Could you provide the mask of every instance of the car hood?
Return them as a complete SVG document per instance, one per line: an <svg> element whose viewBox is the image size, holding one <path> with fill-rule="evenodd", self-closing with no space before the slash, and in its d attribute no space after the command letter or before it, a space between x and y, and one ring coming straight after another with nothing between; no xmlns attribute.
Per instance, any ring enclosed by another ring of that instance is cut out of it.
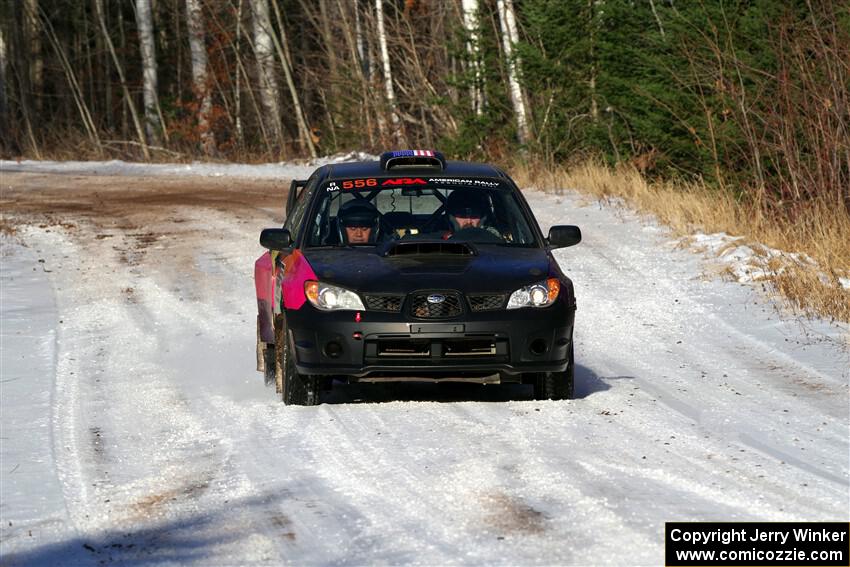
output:
<svg viewBox="0 0 850 567"><path fill-rule="evenodd" d="M408 293L415 290L433 289L438 290L451 289L463 292L510 292L524 285L545 279L550 272L551 259L546 250L540 249L486 245L478 245L476 254L471 256L434 253L402 256L382 256L373 248L356 248L304 250L303 254L321 281L361 292L386 293Z"/></svg>

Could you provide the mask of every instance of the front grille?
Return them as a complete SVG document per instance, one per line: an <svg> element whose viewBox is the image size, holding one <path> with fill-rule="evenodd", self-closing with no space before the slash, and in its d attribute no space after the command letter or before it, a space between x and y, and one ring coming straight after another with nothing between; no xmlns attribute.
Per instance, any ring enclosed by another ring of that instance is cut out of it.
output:
<svg viewBox="0 0 850 567"><path fill-rule="evenodd" d="M425 319L436 319L456 317L462 314L463 310L461 296L455 292L418 292L411 295L410 302L410 313L413 317ZM438 302L428 301L428 297L436 298L433 296L442 296L443 300Z"/></svg>
<svg viewBox="0 0 850 567"><path fill-rule="evenodd" d="M472 295L468 296L471 310L475 312L500 309L504 306L506 297L505 294L484 294L482 295Z"/></svg>
<svg viewBox="0 0 850 567"><path fill-rule="evenodd" d="M402 296L394 295L365 295L365 305L368 310L391 312L400 312L402 304L403 298Z"/></svg>
<svg viewBox="0 0 850 567"><path fill-rule="evenodd" d="M377 348L377 357L404 357L408 358L419 357L428 357L431 355L430 342L424 339L391 339L380 341Z"/></svg>
<svg viewBox="0 0 850 567"><path fill-rule="evenodd" d="M419 365L425 366L434 365L472 364L506 362L509 358L508 338L495 335L476 335L424 338L408 335L386 335L366 340L364 347L364 359L368 362L390 366Z"/></svg>
<svg viewBox="0 0 850 567"><path fill-rule="evenodd" d="M466 338L462 339L447 339L443 341L443 356L448 357L471 357L492 356L497 354L497 344L495 340L491 338L485 338L481 339L473 338Z"/></svg>

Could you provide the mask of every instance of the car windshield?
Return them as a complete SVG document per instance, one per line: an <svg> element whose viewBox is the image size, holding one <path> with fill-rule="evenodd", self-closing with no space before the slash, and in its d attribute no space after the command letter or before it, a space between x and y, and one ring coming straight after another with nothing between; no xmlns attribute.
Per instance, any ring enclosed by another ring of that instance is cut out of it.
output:
<svg viewBox="0 0 850 567"><path fill-rule="evenodd" d="M309 220L305 238L305 246L374 246L397 240L440 240L528 247L537 245L534 234L512 188L497 178L370 178L329 181L319 189L313 215Z"/></svg>

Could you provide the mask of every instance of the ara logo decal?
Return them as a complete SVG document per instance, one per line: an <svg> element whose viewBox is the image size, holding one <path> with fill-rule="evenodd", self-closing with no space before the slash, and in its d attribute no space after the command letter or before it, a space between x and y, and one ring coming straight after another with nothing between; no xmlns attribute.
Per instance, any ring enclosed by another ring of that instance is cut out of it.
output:
<svg viewBox="0 0 850 567"><path fill-rule="evenodd" d="M386 179L382 184L382 186L391 186L414 185L427 185L427 183L424 179L418 178L397 178L393 179Z"/></svg>

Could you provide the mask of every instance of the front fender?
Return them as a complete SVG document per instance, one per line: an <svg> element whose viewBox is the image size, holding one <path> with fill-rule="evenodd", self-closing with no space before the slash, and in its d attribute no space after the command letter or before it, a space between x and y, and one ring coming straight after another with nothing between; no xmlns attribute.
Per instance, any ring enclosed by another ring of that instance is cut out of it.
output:
<svg viewBox="0 0 850 567"><path fill-rule="evenodd" d="M318 279L315 273L299 249L280 260L278 252L266 252L255 263L255 284L258 307L258 324L260 341L270 344L274 343L274 319L283 309L296 310L300 309L306 301L304 287L305 281Z"/></svg>
<svg viewBox="0 0 850 567"><path fill-rule="evenodd" d="M283 259L283 273L281 285L276 288L282 290L282 305L287 309L297 310L301 308L307 300L304 291L304 285L306 281L318 279L309 263L300 250L295 250L294 252Z"/></svg>

